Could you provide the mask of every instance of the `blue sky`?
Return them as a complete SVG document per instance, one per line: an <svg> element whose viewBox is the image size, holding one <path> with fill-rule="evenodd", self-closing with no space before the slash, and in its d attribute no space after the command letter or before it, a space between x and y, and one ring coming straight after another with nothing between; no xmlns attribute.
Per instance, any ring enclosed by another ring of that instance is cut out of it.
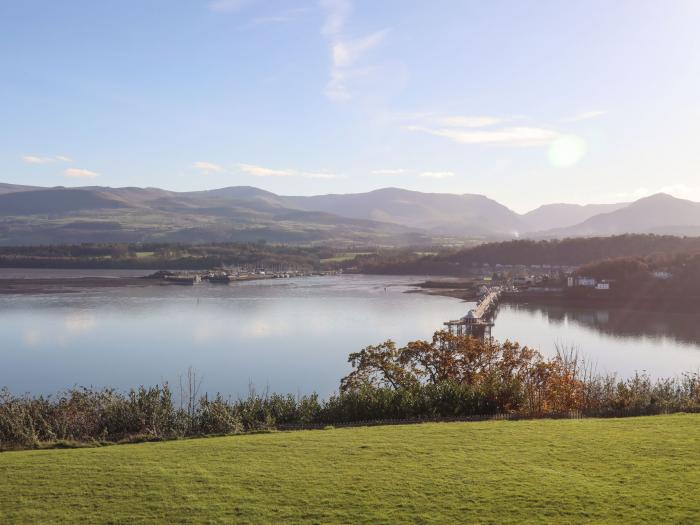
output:
<svg viewBox="0 0 700 525"><path fill-rule="evenodd" d="M610 202L628 200L660 191L700 201L700 31L700 2L692 0L479 1L341 0L100 1L0 1L0 181L22 184L61 185L157 186L180 191L249 184L287 195L365 191L390 185L425 191L485 194L521 212L545 202Z"/></svg>

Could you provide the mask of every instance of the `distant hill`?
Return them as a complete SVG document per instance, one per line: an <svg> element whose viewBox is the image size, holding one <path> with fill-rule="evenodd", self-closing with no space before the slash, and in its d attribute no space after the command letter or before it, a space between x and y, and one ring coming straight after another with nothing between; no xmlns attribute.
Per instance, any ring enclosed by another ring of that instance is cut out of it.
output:
<svg viewBox="0 0 700 525"><path fill-rule="evenodd" d="M0 195L7 193L12 193L22 191L28 191L36 189L40 189L39 188L31 186L16 185L12 184L0 183Z"/></svg>
<svg viewBox="0 0 700 525"><path fill-rule="evenodd" d="M673 197L669 195L660 193L649 197L643 198L617 210L593 216L579 224L565 228L557 228L543 232L548 236L554 237L571 236L602 236L626 233L650 233L680 235L700 235L700 203Z"/></svg>
<svg viewBox="0 0 700 525"><path fill-rule="evenodd" d="M466 194L462 195L439 193L425 193L395 188L387 188L364 193L323 195L307 197L284 197L284 202L301 209L326 212L348 217L359 218L403 225L436 233L448 234L463 237L511 237L517 232L523 231L525 224L519 215L506 207L493 200L481 195Z"/></svg>
<svg viewBox="0 0 700 525"><path fill-rule="evenodd" d="M554 228L565 228L574 226L596 215L612 212L627 206L630 203L604 204L594 204L582 205L574 204L557 203L543 205L521 216L527 227L527 232L537 232Z"/></svg>
<svg viewBox="0 0 700 525"><path fill-rule="evenodd" d="M551 204L521 215L482 195L468 194L425 193L395 188L386 188L364 193L306 196L282 196L254 187L240 186L193 192L176 192L155 188L113 188L96 186L43 188L0 183L0 245L97 242L201 242L264 241L284 243L309 243L328 242L390 246L464 240L507 240L515 238L543 238L597 236L627 233L651 233L681 235L700 235L700 204L666 195L657 195L628 204L597 204L593 205Z"/></svg>
<svg viewBox="0 0 700 525"><path fill-rule="evenodd" d="M127 207L124 203L102 196L94 191L83 189L66 189L56 188L13 192L0 195L0 216L47 214L53 214L74 212L86 210L109 209Z"/></svg>
<svg viewBox="0 0 700 525"><path fill-rule="evenodd" d="M240 187L198 192L172 192L155 188L110 188L100 187L28 189L5 184L0 198L0 245L58 244L92 242L180 242L185 243L242 241L247 242L305 243L326 242L396 245L430 242L428 234L405 226L315 211L308 211L286 206L280 197L256 188Z"/></svg>

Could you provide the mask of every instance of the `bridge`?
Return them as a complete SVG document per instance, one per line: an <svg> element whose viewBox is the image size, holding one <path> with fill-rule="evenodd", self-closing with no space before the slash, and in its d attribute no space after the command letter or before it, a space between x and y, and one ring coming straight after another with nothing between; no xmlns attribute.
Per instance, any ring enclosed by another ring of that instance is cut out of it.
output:
<svg viewBox="0 0 700 525"><path fill-rule="evenodd" d="M478 301L475 308L469 310L469 312L462 318L445 322L444 324L449 332L454 335L467 335L484 339L491 339L491 328L495 325L491 320L492 313L497 306L502 291L502 287L491 287L487 291Z"/></svg>

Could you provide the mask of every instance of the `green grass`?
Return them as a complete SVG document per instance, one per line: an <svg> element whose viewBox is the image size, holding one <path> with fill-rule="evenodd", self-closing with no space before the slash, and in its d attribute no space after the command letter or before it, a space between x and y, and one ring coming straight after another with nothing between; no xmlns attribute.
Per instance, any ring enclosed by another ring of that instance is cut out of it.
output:
<svg viewBox="0 0 700 525"><path fill-rule="evenodd" d="M84 449L10 452L0 454L0 523L274 523L278 522L339 523L583 523L698 523L700 512L700 415L679 415L638 418L430 424L249 435Z"/></svg>
<svg viewBox="0 0 700 525"><path fill-rule="evenodd" d="M359 256L366 255L372 255L374 252L347 252L345 253L339 254L331 258L322 259L319 261L323 264L345 262L350 261L355 259Z"/></svg>

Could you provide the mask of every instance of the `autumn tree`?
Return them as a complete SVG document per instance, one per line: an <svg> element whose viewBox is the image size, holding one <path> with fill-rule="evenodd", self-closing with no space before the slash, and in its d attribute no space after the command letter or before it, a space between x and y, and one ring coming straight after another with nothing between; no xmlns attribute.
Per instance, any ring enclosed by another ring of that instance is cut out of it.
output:
<svg viewBox="0 0 700 525"><path fill-rule="evenodd" d="M368 387L408 388L415 385L428 383L435 384L446 381L451 381L462 384L477 385L496 375L502 380L521 379L541 358L540 354L533 350L508 341L502 344L466 336L453 335L446 331L436 331L431 341L420 340L411 342L400 348L391 340L380 345L367 347L361 351L350 354L349 361L354 370L341 381L341 389L345 391Z"/></svg>

